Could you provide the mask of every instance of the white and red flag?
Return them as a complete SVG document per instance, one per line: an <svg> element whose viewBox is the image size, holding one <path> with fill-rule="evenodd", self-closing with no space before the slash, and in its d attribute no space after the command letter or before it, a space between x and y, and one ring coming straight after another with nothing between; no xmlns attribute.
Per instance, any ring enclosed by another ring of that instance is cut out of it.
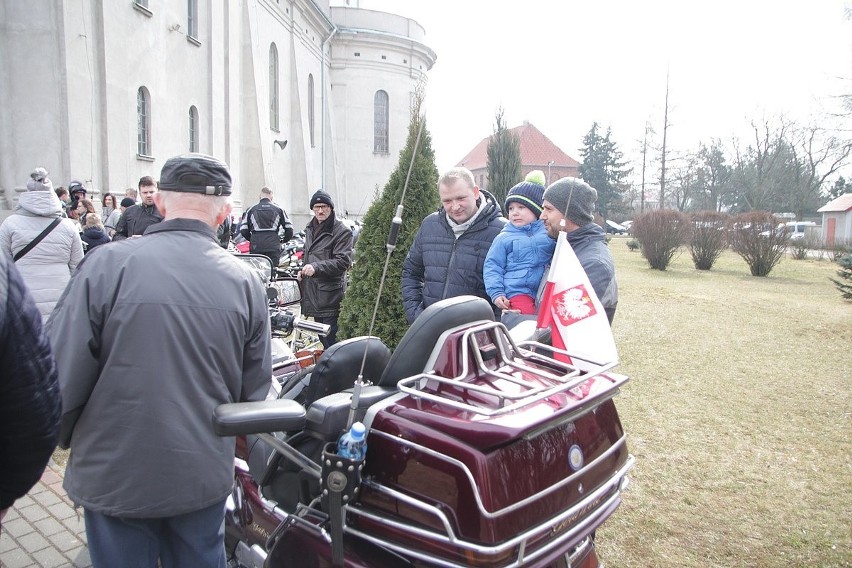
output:
<svg viewBox="0 0 852 568"><path fill-rule="evenodd" d="M566 361L582 369L589 369L586 360L596 365L605 365L618 362L617 349L605 311L575 253L567 240L564 232L560 231L539 309L537 328L551 328L553 346L567 351L574 356ZM565 360L564 355L556 354L556 359Z"/></svg>

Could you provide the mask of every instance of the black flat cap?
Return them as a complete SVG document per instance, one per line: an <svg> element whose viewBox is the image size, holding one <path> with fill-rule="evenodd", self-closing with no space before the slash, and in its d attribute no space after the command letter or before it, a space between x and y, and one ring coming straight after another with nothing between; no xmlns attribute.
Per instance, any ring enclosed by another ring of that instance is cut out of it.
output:
<svg viewBox="0 0 852 568"><path fill-rule="evenodd" d="M183 192L190 192L216 196L226 196L231 194L232 180L227 164L216 158L208 155L196 153L191 153L170 158L163 166L158 184L159 189L163 190Z"/></svg>

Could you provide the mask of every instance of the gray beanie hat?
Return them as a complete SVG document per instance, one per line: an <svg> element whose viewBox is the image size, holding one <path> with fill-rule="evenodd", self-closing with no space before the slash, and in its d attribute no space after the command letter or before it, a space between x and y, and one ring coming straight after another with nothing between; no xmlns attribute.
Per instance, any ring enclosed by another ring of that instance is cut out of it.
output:
<svg viewBox="0 0 852 568"><path fill-rule="evenodd" d="M52 182L48 178L48 173L46 169L42 167L37 167L30 175L30 179L27 183L27 189L30 191L49 191L53 192L54 190Z"/></svg>
<svg viewBox="0 0 852 568"><path fill-rule="evenodd" d="M566 218L579 226L584 226L594 220L594 208L597 197L597 191L584 181L578 178L566 177L558 180L549 186L544 192L543 199L549 202L557 209L564 214Z"/></svg>

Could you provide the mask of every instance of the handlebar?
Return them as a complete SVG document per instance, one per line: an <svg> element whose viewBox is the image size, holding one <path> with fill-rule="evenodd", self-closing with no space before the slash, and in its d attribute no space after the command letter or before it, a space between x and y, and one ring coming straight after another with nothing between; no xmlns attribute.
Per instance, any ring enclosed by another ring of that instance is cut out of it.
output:
<svg viewBox="0 0 852 568"><path fill-rule="evenodd" d="M270 320L271 326L274 331L280 331L289 334L295 329L315 333L318 335L325 336L329 333L330 325L307 320L297 317L291 311L278 311L270 314Z"/></svg>

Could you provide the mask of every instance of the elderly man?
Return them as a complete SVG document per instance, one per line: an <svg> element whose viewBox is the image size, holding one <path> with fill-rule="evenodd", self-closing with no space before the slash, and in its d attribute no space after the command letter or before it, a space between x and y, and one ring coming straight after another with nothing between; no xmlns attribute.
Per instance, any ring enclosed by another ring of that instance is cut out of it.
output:
<svg viewBox="0 0 852 568"><path fill-rule="evenodd" d="M618 302L618 290L613 259L606 243L606 233L598 224L594 223L594 207L597 200L597 191L581 179L566 177L551 184L544 192L541 217L550 236L556 240L560 230L565 231L567 240L572 247L606 312L609 322L612 323Z"/></svg>
<svg viewBox="0 0 852 568"><path fill-rule="evenodd" d="M402 296L407 319L410 324L428 306L442 299L468 294L478 296L490 301L483 279L483 266L491 243L506 223L496 202L490 194L476 186L472 173L464 168L453 168L440 177L438 188L442 207L424 219L404 262L402 276Z"/></svg>
<svg viewBox="0 0 852 568"><path fill-rule="evenodd" d="M142 198L142 202L131 206L126 209L117 223L113 240L118 240L143 235L148 227L162 221L163 216L156 203L154 197L157 190L156 182L149 176L143 176L139 181L138 187Z"/></svg>
<svg viewBox="0 0 852 568"><path fill-rule="evenodd" d="M208 155L186 154L166 161L154 200L165 220L149 228L144 239L128 239L111 245L84 259L47 325L54 346L64 411L59 443L72 449L63 484L71 500L84 509L89 551L95 567L143 566L184 567L225 567L223 515L233 480L234 439L217 437L211 426L212 409L226 402L263 400L271 385L270 324L263 285L254 272L218 245L215 229L230 212L231 177L226 164Z"/></svg>

